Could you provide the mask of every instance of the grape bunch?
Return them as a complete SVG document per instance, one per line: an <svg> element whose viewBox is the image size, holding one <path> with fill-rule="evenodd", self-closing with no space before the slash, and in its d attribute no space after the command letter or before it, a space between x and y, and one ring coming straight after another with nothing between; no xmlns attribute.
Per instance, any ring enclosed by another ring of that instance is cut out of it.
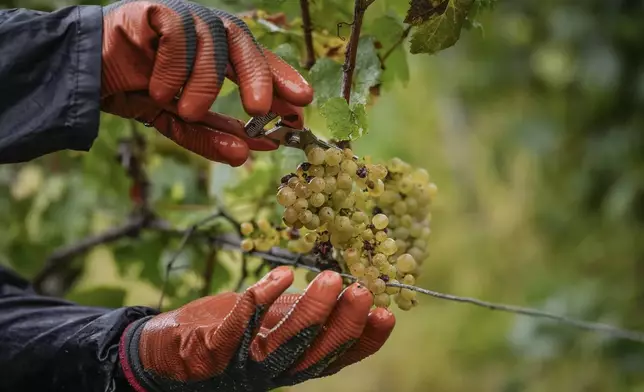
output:
<svg viewBox="0 0 644 392"><path fill-rule="evenodd" d="M243 251L267 250L285 240L287 249L295 253L316 255L319 269L331 269L353 275L373 293L375 306L388 308L393 300L400 309L409 310L417 304L415 291L388 286L387 283L401 283L413 285L420 272L420 266L428 254L427 242L429 236L430 206L437 190L424 169L416 169L399 159L392 160L388 166L372 163L370 158L357 159L350 149L329 148L325 150L317 146L306 147L307 161L300 164L295 172L282 177L277 194L277 201L284 209L282 220L286 228L280 236L276 228L265 222L255 231L252 224L246 222L241 231L247 237L242 244Z"/></svg>

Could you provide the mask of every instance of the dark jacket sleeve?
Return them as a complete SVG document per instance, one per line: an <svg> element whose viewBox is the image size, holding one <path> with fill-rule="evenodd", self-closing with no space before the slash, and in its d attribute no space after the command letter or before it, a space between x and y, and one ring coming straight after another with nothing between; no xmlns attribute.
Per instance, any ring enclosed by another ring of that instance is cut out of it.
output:
<svg viewBox="0 0 644 392"><path fill-rule="evenodd" d="M97 135L100 115L100 99L102 32L102 8L98 6L72 6L51 13L20 9L0 10L0 164L22 162L64 149L88 151Z"/></svg>
<svg viewBox="0 0 644 392"><path fill-rule="evenodd" d="M149 315L158 314L155 309L142 307L127 307L116 309L108 309L80 306L63 300L36 295L27 282L12 272L0 266L0 392L132 392L121 372L118 362L118 345L121 334L129 323Z"/></svg>

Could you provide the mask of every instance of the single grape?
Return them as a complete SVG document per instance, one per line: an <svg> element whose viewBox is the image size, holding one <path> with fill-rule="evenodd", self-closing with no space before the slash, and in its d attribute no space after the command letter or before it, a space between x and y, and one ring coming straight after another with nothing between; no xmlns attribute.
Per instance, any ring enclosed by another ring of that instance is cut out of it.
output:
<svg viewBox="0 0 644 392"><path fill-rule="evenodd" d="M341 170L339 165L336 165L332 166L326 166L325 171L325 175L328 176L336 176Z"/></svg>
<svg viewBox="0 0 644 392"><path fill-rule="evenodd" d="M406 253L399 256L396 261L396 265L400 273L406 274L412 272L416 269L417 265L415 259L410 254Z"/></svg>
<svg viewBox="0 0 644 392"><path fill-rule="evenodd" d="M273 228L269 221L267 219L263 218L257 221L258 229L264 233L269 233Z"/></svg>
<svg viewBox="0 0 644 392"><path fill-rule="evenodd" d="M385 186L382 180L378 179L379 180L373 181L369 180L367 184L368 186L368 191L370 195L374 197L378 197L382 195L384 193L385 187ZM370 185L373 184L372 186Z"/></svg>
<svg viewBox="0 0 644 392"><path fill-rule="evenodd" d="M308 186L302 183L300 183L294 188L294 192L297 198L308 198L312 193Z"/></svg>
<svg viewBox="0 0 644 392"><path fill-rule="evenodd" d="M406 214L407 210L407 206L405 202L401 200L395 203L394 202L393 210L395 214L401 216Z"/></svg>
<svg viewBox="0 0 644 392"><path fill-rule="evenodd" d="M304 198L296 198L298 199L294 202L292 206L298 213L308 208L308 201Z"/></svg>
<svg viewBox="0 0 644 392"><path fill-rule="evenodd" d="M386 228L389 222L389 220L387 216L381 213L375 215L372 219L372 223L377 230L382 230Z"/></svg>
<svg viewBox="0 0 644 392"><path fill-rule="evenodd" d="M336 179L337 181L337 188L340 189L347 190L351 190L353 186L353 181L350 175L344 172L339 174L338 175Z"/></svg>
<svg viewBox="0 0 644 392"><path fill-rule="evenodd" d="M375 237L376 241L381 242L385 241L388 237L387 233L383 231L379 231L375 233Z"/></svg>
<svg viewBox="0 0 644 392"><path fill-rule="evenodd" d="M438 192L438 188L435 183L430 183L429 186L429 191L431 198L435 198Z"/></svg>
<svg viewBox="0 0 644 392"><path fill-rule="evenodd" d="M324 167L319 165L313 165L311 167L308 172L309 172L310 176L315 177L324 177L325 171Z"/></svg>
<svg viewBox="0 0 644 392"><path fill-rule="evenodd" d="M320 222L323 223L333 222L335 218L335 213L332 208L328 207L323 207L318 211L318 215L320 219Z"/></svg>
<svg viewBox="0 0 644 392"><path fill-rule="evenodd" d="M311 220L313 216L313 213L309 210L302 210L298 215L298 220L304 224L305 224Z"/></svg>
<svg viewBox="0 0 644 392"><path fill-rule="evenodd" d="M322 206L326 201L326 197L324 194L320 193L313 193L308 200L309 204L312 206L317 208Z"/></svg>
<svg viewBox="0 0 644 392"><path fill-rule="evenodd" d="M252 223L248 222L245 222L240 225L240 230L242 234L243 235L247 236L249 235L254 231L254 227Z"/></svg>
<svg viewBox="0 0 644 392"><path fill-rule="evenodd" d="M356 197L354 192L350 192L347 196L347 197L343 199L338 202L338 206L342 209L351 209L355 204Z"/></svg>
<svg viewBox="0 0 644 392"><path fill-rule="evenodd" d="M399 254L405 253L409 245L408 242L405 241L401 239L396 239L395 241L397 248L397 253L401 253Z"/></svg>
<svg viewBox="0 0 644 392"><path fill-rule="evenodd" d="M340 206L346 198L347 197L347 193L345 191L341 190L336 190L331 196L332 203L335 205Z"/></svg>
<svg viewBox="0 0 644 392"><path fill-rule="evenodd" d="M313 214L311 220L304 225L307 229L312 230L319 228L320 224L320 219L318 215Z"/></svg>
<svg viewBox="0 0 644 392"><path fill-rule="evenodd" d="M377 294L379 295L374 296L374 304L376 307L387 308L390 306L391 302L390 296L388 294L384 293Z"/></svg>
<svg viewBox="0 0 644 392"><path fill-rule="evenodd" d="M367 214L362 211L360 211L358 210L353 213L351 217L352 221L358 224L367 222L368 220Z"/></svg>
<svg viewBox="0 0 644 392"><path fill-rule="evenodd" d="M396 253L397 249L395 242L392 238L388 238L381 242L380 247L381 251L386 255L392 255Z"/></svg>
<svg viewBox="0 0 644 392"><path fill-rule="evenodd" d="M386 289L386 293L392 295L397 294L400 292L400 288L398 287L387 286ZM396 281L398 280L392 279L388 282L391 284L397 284L400 282Z"/></svg>
<svg viewBox="0 0 644 392"><path fill-rule="evenodd" d="M385 292L386 288L386 284L382 279L378 278L376 278L376 279L372 281L370 286L369 288L373 294L380 294Z"/></svg>
<svg viewBox="0 0 644 392"><path fill-rule="evenodd" d="M368 177L373 180L384 180L388 173L387 169L384 165L378 164L374 164L369 167L369 170Z"/></svg>
<svg viewBox="0 0 644 392"><path fill-rule="evenodd" d="M365 240L367 241L371 241L374 237L373 231L370 229L366 229L361 233L361 237Z"/></svg>
<svg viewBox="0 0 644 392"><path fill-rule="evenodd" d="M376 279L380 276L380 273L377 267L373 266L370 266L365 269L365 277L370 281L372 281Z"/></svg>
<svg viewBox="0 0 644 392"><path fill-rule="evenodd" d="M335 219L335 228L340 232L345 232L343 233L350 232L352 229L351 221L348 217L344 216L337 216Z"/></svg>
<svg viewBox="0 0 644 392"><path fill-rule="evenodd" d="M413 226L414 221L411 215L407 214L404 214L400 219L400 226L407 228L411 228L411 226Z"/></svg>
<svg viewBox="0 0 644 392"><path fill-rule="evenodd" d="M344 251L343 255L345 260L348 265L356 263L360 261L360 256L357 250L353 248L349 248Z"/></svg>
<svg viewBox="0 0 644 392"><path fill-rule="evenodd" d="M352 160L348 159L341 162L340 166L341 172L347 174L351 176L355 176L358 169L358 165L351 159Z"/></svg>
<svg viewBox="0 0 644 392"><path fill-rule="evenodd" d="M408 248L407 253L408 253L420 264L423 260L425 257L425 252L420 249L416 247L413 247L409 249Z"/></svg>
<svg viewBox="0 0 644 392"><path fill-rule="evenodd" d="M298 218L298 211L293 207L290 207L286 208L283 214L283 218L285 223L288 225L292 225Z"/></svg>
<svg viewBox="0 0 644 392"><path fill-rule="evenodd" d="M255 249L261 252L266 252L270 250L273 246L274 245L271 241L261 240L256 240L254 241L254 245Z"/></svg>
<svg viewBox="0 0 644 392"><path fill-rule="evenodd" d="M326 152L323 149L316 146L314 147L309 148L306 154L308 161L313 165L322 165L325 161Z"/></svg>
<svg viewBox="0 0 644 392"><path fill-rule="evenodd" d="M294 177L292 177L288 180L287 185L291 188L295 188L295 186L300 183L301 183L301 180L296 176Z"/></svg>
<svg viewBox="0 0 644 392"><path fill-rule="evenodd" d="M403 298L403 299L411 301L415 299L417 294L415 293L417 292L409 289L404 288L402 289L401 290L399 295Z"/></svg>
<svg viewBox="0 0 644 392"><path fill-rule="evenodd" d="M315 243L318 237L318 234L314 232L309 232L311 233L307 233L304 237L305 241L309 243Z"/></svg>
<svg viewBox="0 0 644 392"><path fill-rule="evenodd" d="M405 202L407 207L407 211L408 211L413 214L414 213L418 210L419 204L416 198L410 196L405 199Z"/></svg>
<svg viewBox="0 0 644 392"><path fill-rule="evenodd" d="M401 297L401 294L397 294L394 300L396 304L399 308L400 309L404 311L407 311L412 309L413 305L411 301Z"/></svg>
<svg viewBox="0 0 644 392"><path fill-rule="evenodd" d="M312 178L308 185L309 190L315 193L323 192L326 186L326 183L324 179L320 177L316 177Z"/></svg>
<svg viewBox="0 0 644 392"><path fill-rule="evenodd" d="M336 166L340 164L342 160L343 156L343 154L341 150L334 148L330 148L325 151L325 161L327 165L332 166Z"/></svg>
<svg viewBox="0 0 644 392"><path fill-rule="evenodd" d="M353 151L349 148L345 148L343 151L344 158L347 159L353 160L354 159L354 155Z"/></svg>
<svg viewBox="0 0 644 392"><path fill-rule="evenodd" d="M375 266L388 265L388 260L386 255L382 253L376 253L372 258L372 262Z"/></svg>
<svg viewBox="0 0 644 392"><path fill-rule="evenodd" d="M328 177L324 177L325 184L324 193L328 194L332 194L337 188L337 183L336 178L331 176L326 176Z"/></svg>
<svg viewBox="0 0 644 392"><path fill-rule="evenodd" d="M412 190L414 187L414 183L410 176L404 176L400 181L398 184L398 188L401 193L405 194L409 194Z"/></svg>
<svg viewBox="0 0 644 392"><path fill-rule="evenodd" d="M356 263L349 265L349 270L351 274L352 275L359 278L359 277L363 277L365 273L365 268L363 264L361 263Z"/></svg>
<svg viewBox="0 0 644 392"><path fill-rule="evenodd" d="M408 285L414 285L416 281L413 275L409 274L408 274L403 277L402 283Z"/></svg>
<svg viewBox="0 0 644 392"><path fill-rule="evenodd" d="M240 246L243 252L248 252L252 251L254 247L254 243L252 239L248 238L242 240Z"/></svg>
<svg viewBox="0 0 644 392"><path fill-rule="evenodd" d="M288 187L283 187L278 191L277 196L277 200L279 204L285 207L289 207L290 206L295 202L297 198L296 193L292 188Z"/></svg>
<svg viewBox="0 0 644 392"><path fill-rule="evenodd" d="M414 182L422 184L428 183L430 179L429 173L425 169L421 168L417 168L412 172L411 177Z"/></svg>
<svg viewBox="0 0 644 392"><path fill-rule="evenodd" d="M392 236L397 239L405 240L409 238L409 231L406 227L402 226L393 230Z"/></svg>

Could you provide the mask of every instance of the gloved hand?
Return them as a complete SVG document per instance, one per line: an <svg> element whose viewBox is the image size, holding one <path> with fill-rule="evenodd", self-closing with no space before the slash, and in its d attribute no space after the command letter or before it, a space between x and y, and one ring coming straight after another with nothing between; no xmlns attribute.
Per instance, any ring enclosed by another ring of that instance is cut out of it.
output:
<svg viewBox="0 0 644 392"><path fill-rule="evenodd" d="M120 348L120 363L128 382L138 392L217 392L240 391L261 392L330 375L373 354L380 349L389 336L395 324L394 316L387 310L380 308L371 311L372 295L368 290L356 283L342 291L342 279L336 272L326 271L318 275L303 294L282 294L293 282L293 272L286 267L278 267L242 294L228 293L198 299L176 310L138 321L130 325L123 335Z"/></svg>
<svg viewBox="0 0 644 392"><path fill-rule="evenodd" d="M248 158L249 150L271 150L279 147L268 139L250 140L244 134L242 121L208 111L218 95L226 75L239 84L242 103L249 115L262 115L272 110L289 120L294 128L301 128L301 107L309 104L313 98L313 90L301 75L272 52L260 47L243 21L223 11L211 10L195 3L178 0L159 0L152 2L141 0L124 0L104 7L101 104L103 111L127 118L133 118L150 125L181 146L208 159L236 166L240 165Z"/></svg>

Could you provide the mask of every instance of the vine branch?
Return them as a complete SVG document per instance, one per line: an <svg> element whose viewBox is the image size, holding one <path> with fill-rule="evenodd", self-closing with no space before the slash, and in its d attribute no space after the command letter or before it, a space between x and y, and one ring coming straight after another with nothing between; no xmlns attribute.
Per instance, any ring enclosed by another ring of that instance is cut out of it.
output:
<svg viewBox="0 0 644 392"><path fill-rule="evenodd" d="M312 68L316 61L315 53L312 34L313 30L309 6L309 0L300 0L301 13L303 26L302 25L303 30L306 50L306 59L304 67L308 70Z"/></svg>
<svg viewBox="0 0 644 392"><path fill-rule="evenodd" d="M345 55L345 59L343 67L342 91L342 95L349 105L350 99L358 47L358 46L364 15L367 9L375 0L355 0L353 21L351 25L351 33Z"/></svg>

